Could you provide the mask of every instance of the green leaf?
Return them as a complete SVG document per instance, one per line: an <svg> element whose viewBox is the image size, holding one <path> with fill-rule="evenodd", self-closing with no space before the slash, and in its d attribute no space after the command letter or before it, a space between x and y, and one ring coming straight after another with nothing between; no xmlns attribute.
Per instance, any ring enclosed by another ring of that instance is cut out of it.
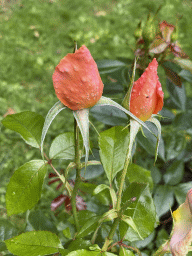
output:
<svg viewBox="0 0 192 256"><path fill-rule="evenodd" d="M101 256L115 256L116 254L111 253L107 252L103 252L102 251Z"/></svg>
<svg viewBox="0 0 192 256"><path fill-rule="evenodd" d="M107 252L102 252L98 250L99 251L90 251L84 249L80 250L73 251L66 255L69 256L115 256L115 254Z"/></svg>
<svg viewBox="0 0 192 256"><path fill-rule="evenodd" d="M70 251L66 249L59 249L59 252L61 256L67 256Z"/></svg>
<svg viewBox="0 0 192 256"><path fill-rule="evenodd" d="M79 225L82 226L86 223L84 222L92 218L93 217L97 216L96 215L94 212L87 210L83 210L78 212Z"/></svg>
<svg viewBox="0 0 192 256"><path fill-rule="evenodd" d="M175 85L180 87L182 86L182 82L180 77L179 74L179 73L181 70L180 66L179 66L175 63L171 61L164 61L162 65L164 69L167 76L171 82Z"/></svg>
<svg viewBox="0 0 192 256"><path fill-rule="evenodd" d="M94 195L99 193L106 189L110 190L109 189L111 188L107 185L105 184L101 184L99 185L94 189L93 194Z"/></svg>
<svg viewBox="0 0 192 256"><path fill-rule="evenodd" d="M163 243L164 245L165 241L169 239L169 236L167 232L163 227L157 234L155 241L155 244L158 249ZM186 200L186 196L185 194L185 198ZM158 255L160 256L162 254Z"/></svg>
<svg viewBox="0 0 192 256"><path fill-rule="evenodd" d="M98 68L98 69L105 68L120 67L125 66L127 65L123 62L118 60L116 60L103 59L101 60L96 61Z"/></svg>
<svg viewBox="0 0 192 256"><path fill-rule="evenodd" d="M101 164L97 165L98 164L94 165L88 165L90 166L86 167L86 171L84 167L81 171L81 177L86 180L95 179L97 177L102 175L103 172L104 174L104 170L102 165Z"/></svg>
<svg viewBox="0 0 192 256"><path fill-rule="evenodd" d="M160 113L160 114L162 117L161 121L163 125L164 124L168 124L172 123L173 119L174 121L175 116L171 111L164 107L163 108Z"/></svg>
<svg viewBox="0 0 192 256"><path fill-rule="evenodd" d="M71 234L70 229L68 226L67 228L63 229L62 232L64 236L68 239L72 239L73 238Z"/></svg>
<svg viewBox="0 0 192 256"><path fill-rule="evenodd" d="M109 98L102 96L98 102L97 102L95 106L112 106L117 108L121 110L125 113L131 117L144 127L148 130L150 131L148 127L144 122L139 119L129 111L114 101Z"/></svg>
<svg viewBox="0 0 192 256"><path fill-rule="evenodd" d="M59 113L61 111L66 108L59 100L58 102L54 104L54 105L49 111L46 117L43 128L41 138L41 153L43 156L43 145L45 137L50 126L52 122Z"/></svg>
<svg viewBox="0 0 192 256"><path fill-rule="evenodd" d="M58 237L54 234L48 231L33 231L25 233L24 233L18 236L5 241L6 244L9 251L14 254L20 256L42 256L47 254L51 254L59 252L59 249L63 249L63 247Z"/></svg>
<svg viewBox="0 0 192 256"><path fill-rule="evenodd" d="M34 112L28 111L24 111L26 112L16 113L18 114L7 115L2 121L2 123L5 127L10 129L19 133L26 143L34 147L39 148L40 146L42 127L43 129L44 118L40 115Z"/></svg>
<svg viewBox="0 0 192 256"><path fill-rule="evenodd" d="M183 84L181 87L176 86L168 79L166 79L166 84L168 92L169 92L170 98L175 105L180 109L184 111L185 111L186 105L186 97L185 88Z"/></svg>
<svg viewBox="0 0 192 256"><path fill-rule="evenodd" d="M148 246L150 246L150 242L151 243L153 242L155 237L156 237L156 231L154 230L150 235L143 240L137 241L135 244L136 247L140 249L145 248Z"/></svg>
<svg viewBox="0 0 192 256"><path fill-rule="evenodd" d="M103 107L97 106L95 105L94 107L90 109L90 111L93 117L99 121L105 124L112 126L121 125L126 126L126 125L128 122L128 118L126 114L117 108L112 106L101 106Z"/></svg>
<svg viewBox="0 0 192 256"><path fill-rule="evenodd" d="M109 206L111 203L111 198L110 191L106 189L104 190L103 190L99 193L94 196L95 199L99 200L99 202L103 205Z"/></svg>
<svg viewBox="0 0 192 256"><path fill-rule="evenodd" d="M145 183L149 184L150 189L152 190L153 186L153 180L151 176L151 172L145 169L138 165L131 163L128 167L126 176L131 184L133 182Z"/></svg>
<svg viewBox="0 0 192 256"><path fill-rule="evenodd" d="M128 145L129 138L128 133L128 129L122 129L124 128L120 126L116 126L101 133L100 134L99 141L100 153L100 157L105 171L107 176L110 183L111 184L113 180L117 173L123 169L124 161L125 161L126 153Z"/></svg>
<svg viewBox="0 0 192 256"><path fill-rule="evenodd" d="M92 155L89 156L89 161L87 162L87 166L85 170L84 166L81 171L81 177L85 179L86 180L93 179L99 176L101 176L102 173L104 173L104 171L103 167L101 163L98 166L98 162L96 162L97 161L101 162L100 161L99 150L95 149L92 150ZM89 165L90 162L94 163L93 165ZM95 163L93 162L95 161Z"/></svg>
<svg viewBox="0 0 192 256"><path fill-rule="evenodd" d="M5 219L0 219L0 251L3 251L7 249L5 244L4 241L5 240L10 239L8 238L12 238L12 237L17 235L19 231L16 229L14 225L7 220Z"/></svg>
<svg viewBox="0 0 192 256"><path fill-rule="evenodd" d="M148 126L152 132L150 132L144 128L143 129L143 134L140 132L138 133L137 138L138 143L151 155L155 155L156 150L157 146L157 138L159 135L158 136L158 131L156 127L155 127L153 123L149 122L148 121ZM158 156L163 160L165 160L165 153L164 142L162 138L162 136L160 139L158 151ZM157 137L156 137L152 134L155 134ZM144 137L143 135L144 133Z"/></svg>
<svg viewBox="0 0 192 256"><path fill-rule="evenodd" d="M46 216L44 214L41 210L37 210L35 211L31 211L28 217L28 221L33 229L34 230L41 230L50 231L54 233L57 233L57 229L53 221L52 221Z"/></svg>
<svg viewBox="0 0 192 256"><path fill-rule="evenodd" d="M127 224L136 232L139 237L139 238L143 240L143 239L133 220L130 216L122 215L121 218L121 220Z"/></svg>
<svg viewBox="0 0 192 256"><path fill-rule="evenodd" d="M33 160L31 161L26 163L14 172L13 176L11 178L7 188L6 199L6 203L7 211L8 215L16 214L24 212L27 210L32 208L38 201L40 199L42 188L43 183L46 172L47 171L46 164L43 160Z"/></svg>
<svg viewBox="0 0 192 256"><path fill-rule="evenodd" d="M123 210L123 214L129 217L131 217L138 231L139 232L134 232L136 231L131 227L127 225L124 221L120 221L120 227L119 225L120 235L122 239L123 237L127 240L131 242L133 241L140 240L142 236L143 239L149 236L149 235L154 229L156 220L156 216L155 207L149 189L149 185L136 182L132 182L129 187L124 191L122 199L122 207L128 202L130 201L131 203L124 212ZM135 200L131 201L132 198L135 198Z"/></svg>
<svg viewBox="0 0 192 256"><path fill-rule="evenodd" d="M104 60L99 60L96 62L100 73L101 74L111 73L114 72L119 69L126 66L127 65L123 62L116 60L112 60L102 59Z"/></svg>
<svg viewBox="0 0 192 256"><path fill-rule="evenodd" d="M80 190L85 193L90 194L92 194L94 190L96 187L96 185L88 182L84 183L86 182L81 182L79 185L79 190Z"/></svg>
<svg viewBox="0 0 192 256"><path fill-rule="evenodd" d="M111 190L109 190L112 202L113 208L117 207L116 206L117 200L117 195L115 191L111 186L110 189Z"/></svg>
<svg viewBox="0 0 192 256"><path fill-rule="evenodd" d="M88 248L92 245L90 241L88 240L83 240L82 238L78 238L74 240L69 244L70 245L66 248L70 251L74 251L80 249L90 249Z"/></svg>
<svg viewBox="0 0 192 256"><path fill-rule="evenodd" d="M94 251L90 251L83 249L79 250L73 251L66 255L69 256L99 256L97 255L101 253L97 251L98 252Z"/></svg>
<svg viewBox="0 0 192 256"><path fill-rule="evenodd" d="M111 221L118 217L118 215L116 209L112 209L108 211L103 214L100 218L99 223L102 224L100 223Z"/></svg>
<svg viewBox="0 0 192 256"><path fill-rule="evenodd" d="M174 123L173 121L173 126L177 128L179 132L181 130L182 130L186 131L191 129L192 127L192 113L189 111L190 112L180 113L175 117ZM179 135L182 136L183 136L183 134ZM177 136L178 138L178 133Z"/></svg>
<svg viewBox="0 0 192 256"><path fill-rule="evenodd" d="M180 153L185 149L186 145L186 140L184 134L183 135L180 131L178 132L174 132L170 133L165 136L166 148L166 160L168 161L173 159L179 156Z"/></svg>
<svg viewBox="0 0 192 256"><path fill-rule="evenodd" d="M184 173L184 162L181 160L177 160L179 161L174 161L169 167L166 171L166 172L163 176L165 183L166 184L172 185L176 185L182 181Z"/></svg>
<svg viewBox="0 0 192 256"><path fill-rule="evenodd" d="M122 74L121 73L119 77L118 78L120 79L116 79L116 76L114 76L114 73L110 75L110 78L108 75L108 81L107 79L106 84L104 81L105 86L104 87L103 94L113 96L111 95L119 94L124 92L123 83L124 85L124 79ZM114 80L115 81L110 81L110 80ZM127 81L126 82L127 84Z"/></svg>
<svg viewBox="0 0 192 256"><path fill-rule="evenodd" d="M187 70L191 72L192 74L192 61L188 59L175 58L174 61L175 62L181 66L182 68Z"/></svg>
<svg viewBox="0 0 192 256"><path fill-rule="evenodd" d="M119 256L134 256L135 255L132 251L128 250L127 250L123 247L122 246L120 247Z"/></svg>
<svg viewBox="0 0 192 256"><path fill-rule="evenodd" d="M67 159L74 160L75 155L74 144L74 133L72 132L67 132L57 136L53 141L50 148L49 155L50 159Z"/></svg>
<svg viewBox="0 0 192 256"><path fill-rule="evenodd" d="M109 206L107 205L111 204L111 200L110 191L107 189L105 189L101 191L97 194L94 194L94 198L98 200L99 200L100 203ZM79 186L79 189L83 192L87 194L93 194L93 192L96 187L96 185L94 184L85 182L81 182Z"/></svg>
<svg viewBox="0 0 192 256"><path fill-rule="evenodd" d="M98 244L94 244L88 248L92 251L100 251L101 249Z"/></svg>
<svg viewBox="0 0 192 256"><path fill-rule="evenodd" d="M186 195L188 191L192 188L192 181L190 181L190 182L178 184L178 185L173 187L173 190L177 201L179 205L185 202L186 198Z"/></svg>
<svg viewBox="0 0 192 256"><path fill-rule="evenodd" d="M79 238L85 237L86 236L94 232L98 224L98 222L100 218L101 217L95 216L92 217L85 222L84 220L85 223L81 228L76 237Z"/></svg>
<svg viewBox="0 0 192 256"><path fill-rule="evenodd" d="M167 185L159 185L155 191L154 196L154 201L156 208L157 216L160 217L167 212L170 211L171 207L173 206L174 200L173 191L171 187Z"/></svg>
<svg viewBox="0 0 192 256"><path fill-rule="evenodd" d="M162 173L159 169L159 168L156 167L158 166L153 166L151 169L151 176L153 180L154 183L157 184L161 182L162 177Z"/></svg>
<svg viewBox="0 0 192 256"><path fill-rule="evenodd" d="M191 83L192 83L192 73L189 71L184 69L180 71L182 72L179 73L180 78L181 77L187 81Z"/></svg>
<svg viewBox="0 0 192 256"><path fill-rule="evenodd" d="M74 116L80 129L81 134L83 139L83 144L85 148L85 163L87 163L89 154L89 109L83 109L81 110L73 111Z"/></svg>

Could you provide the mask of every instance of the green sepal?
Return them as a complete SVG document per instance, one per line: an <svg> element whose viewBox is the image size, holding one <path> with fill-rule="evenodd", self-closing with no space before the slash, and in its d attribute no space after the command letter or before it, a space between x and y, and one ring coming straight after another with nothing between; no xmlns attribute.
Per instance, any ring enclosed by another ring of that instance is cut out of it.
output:
<svg viewBox="0 0 192 256"><path fill-rule="evenodd" d="M140 124L146 128L146 129L150 131L150 130L144 122L139 119L129 111L123 107L119 104L109 98L102 96L98 102L97 102L95 106L104 106L106 105L115 107L121 110L135 120Z"/></svg>
<svg viewBox="0 0 192 256"><path fill-rule="evenodd" d="M155 154L155 162L156 162L158 154L159 145L161 136L161 125L159 121L155 118L152 116L151 118L146 121L148 121L152 122L157 128L158 131L157 140Z"/></svg>
<svg viewBox="0 0 192 256"><path fill-rule="evenodd" d="M82 110L73 111L73 114L76 120L82 136L83 140L83 144L85 148L85 163L89 162L88 161L89 151L89 109L80 109Z"/></svg>
<svg viewBox="0 0 192 256"><path fill-rule="evenodd" d="M59 100L58 102L54 104L54 105L49 111L45 119L45 120L42 132L41 139L41 152L43 158L43 145L45 137L50 126L52 122L55 118L60 112L61 111L66 108Z"/></svg>

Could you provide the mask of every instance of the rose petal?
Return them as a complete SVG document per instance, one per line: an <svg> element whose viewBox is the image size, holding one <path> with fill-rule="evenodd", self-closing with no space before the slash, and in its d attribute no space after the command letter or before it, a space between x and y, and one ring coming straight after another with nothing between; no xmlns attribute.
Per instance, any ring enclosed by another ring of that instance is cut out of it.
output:
<svg viewBox="0 0 192 256"><path fill-rule="evenodd" d="M171 34L172 34L175 28L175 26L172 26L174 25L168 23L165 21L164 21L160 23L159 26L162 33L163 38L166 42L170 42L171 38Z"/></svg>
<svg viewBox="0 0 192 256"><path fill-rule="evenodd" d="M173 256L185 256L188 252L189 247L192 241L192 189L188 191L185 203L179 206L179 208L175 211L173 213L174 225L170 242L170 249Z"/></svg>
<svg viewBox="0 0 192 256"><path fill-rule="evenodd" d="M150 46L150 48L149 52L157 54L159 54L165 51L168 46L168 45L162 38L158 37L157 36Z"/></svg>
<svg viewBox="0 0 192 256"><path fill-rule="evenodd" d="M57 96L62 103L69 108L73 110L78 110L91 107L95 105L102 95L103 91L103 84L98 71L97 65L95 62L86 46L82 45L75 53L67 54L60 62L57 66L53 75L53 83L55 90Z"/></svg>
<svg viewBox="0 0 192 256"><path fill-rule="evenodd" d="M174 55L177 57L182 58L189 58L187 54L181 49L177 43L178 42L174 43L173 43L169 45L169 47Z"/></svg>
<svg viewBox="0 0 192 256"><path fill-rule="evenodd" d="M87 209L87 205L85 201L84 201L82 197L77 195L76 198L76 207L78 211L85 210Z"/></svg>
<svg viewBox="0 0 192 256"><path fill-rule="evenodd" d="M65 202L68 197L67 195L60 195L54 199L51 203L51 211L54 211Z"/></svg>
<svg viewBox="0 0 192 256"><path fill-rule="evenodd" d="M157 70L158 64L155 58L154 58L140 78L135 82L134 82L131 93L130 100L130 112L131 112L137 117L143 121L145 121L150 118L152 114L156 114L162 109L163 105L163 97L164 95L162 90L161 85L158 79Z"/></svg>

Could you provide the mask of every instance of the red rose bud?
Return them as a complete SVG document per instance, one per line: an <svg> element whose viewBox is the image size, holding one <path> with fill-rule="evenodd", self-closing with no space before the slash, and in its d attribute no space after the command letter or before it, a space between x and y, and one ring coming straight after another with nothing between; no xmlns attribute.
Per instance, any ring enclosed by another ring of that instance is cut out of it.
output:
<svg viewBox="0 0 192 256"><path fill-rule="evenodd" d="M57 66L54 73L52 78L55 91L58 98L64 105L73 110L78 110L91 107L95 105L98 101L102 95L103 91L103 84L98 71L97 65L90 53L87 47L83 45L82 47L75 51L75 53L70 53L65 56L60 62Z"/></svg>
<svg viewBox="0 0 192 256"><path fill-rule="evenodd" d="M175 28L175 26L172 26L174 25L168 23L165 21L164 21L160 23L159 26L162 33L163 38L166 42L170 42L171 40L171 35L173 32Z"/></svg>
<svg viewBox="0 0 192 256"><path fill-rule="evenodd" d="M148 120L151 116L152 114L156 114L162 109L163 105L163 101L164 93L163 93L161 85L158 79L157 70L158 64L155 58L153 60L148 66L145 71L142 75L138 80L134 82L131 93L130 97L130 101L129 106L131 114L132 113L141 120L144 121Z"/></svg>

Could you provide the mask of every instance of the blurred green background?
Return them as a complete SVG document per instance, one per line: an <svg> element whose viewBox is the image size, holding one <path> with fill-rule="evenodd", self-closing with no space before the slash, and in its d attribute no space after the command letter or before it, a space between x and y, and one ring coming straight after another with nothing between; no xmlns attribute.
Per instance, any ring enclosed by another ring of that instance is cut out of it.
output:
<svg viewBox="0 0 192 256"><path fill-rule="evenodd" d="M55 67L64 56L69 52L73 52L74 40L76 40L79 48L83 43L88 47L92 55L95 60L104 59L116 59L120 57L134 58L135 41L134 32L140 20L146 20L149 12L155 13L159 6L163 5L158 15L159 22L164 20L175 25L180 18L178 23L179 31L179 42L182 48L191 58L192 56L191 40L192 30L192 5L191 0L120 0L116 1L108 0L11 0L0 0L1 7L0 12L0 90L0 120L8 114L15 113L28 110L37 112L45 117L49 109L58 101L55 95L52 83L52 76ZM40 157L39 153L24 143L17 134L1 126L0 142L0 215L6 214L5 207L5 197L6 187L11 175L19 166L32 159ZM64 114L58 116L51 128L49 132L50 140L61 132L72 131L73 123L73 119L69 110L66 110Z"/></svg>
<svg viewBox="0 0 192 256"><path fill-rule="evenodd" d="M85 1L81 0L25 0L21 1L5 0L1 0L0 31L0 44L1 50L0 59L1 63L0 78L0 114L3 116L10 107L17 112L25 110L37 111L41 114L45 115L47 111L57 99L54 93L51 77L55 67L61 59L69 52L73 51L74 40L76 40L79 48L84 43L89 49L94 59L98 59L124 57L134 58L134 51L135 43L134 32L140 20L146 20L149 11L154 13L161 4L163 6L158 15L159 21L165 20L170 23L176 24L178 19L182 16L179 22L179 41L182 42L182 47L190 57L192 54L191 42L192 28L192 19L191 15L192 7L191 1L171 0L164 0L154 1L140 0L136 1L130 0L121 0L117 1L105 0L89 0Z"/></svg>

